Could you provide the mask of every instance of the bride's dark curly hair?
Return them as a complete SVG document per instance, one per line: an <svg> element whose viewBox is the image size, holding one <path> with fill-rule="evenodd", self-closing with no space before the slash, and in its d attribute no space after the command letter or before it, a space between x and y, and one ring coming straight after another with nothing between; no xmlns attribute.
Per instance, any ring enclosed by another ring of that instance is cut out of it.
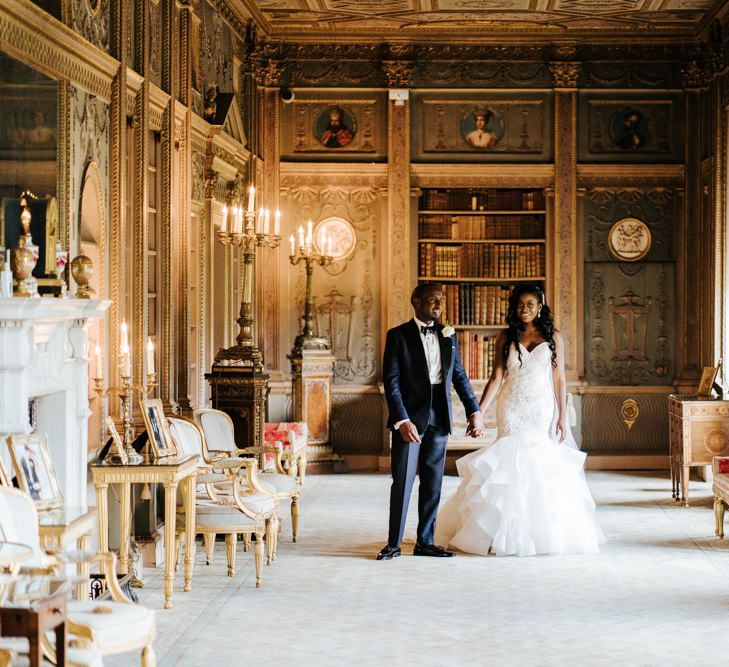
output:
<svg viewBox="0 0 729 667"><path fill-rule="evenodd" d="M506 331L507 341L503 351L503 362L505 367L512 344L516 348L520 364L522 364L522 356L519 344L521 336L524 330L524 325L516 313L520 298L526 294L534 295L542 306L538 316L534 321L534 326L544 337L551 351L552 366L556 368L556 347L554 339L554 325L552 311L546 303L544 292L539 286L532 284L520 284L513 289L509 297L507 317L506 319L508 328Z"/></svg>

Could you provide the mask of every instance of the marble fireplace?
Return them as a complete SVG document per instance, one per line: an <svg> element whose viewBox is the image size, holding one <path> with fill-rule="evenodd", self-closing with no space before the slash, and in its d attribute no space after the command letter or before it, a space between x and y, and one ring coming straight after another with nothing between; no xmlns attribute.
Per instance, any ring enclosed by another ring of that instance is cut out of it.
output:
<svg viewBox="0 0 729 667"><path fill-rule="evenodd" d="M88 385L88 340L87 323L89 319L102 318L111 301L39 298L0 298L0 455L9 474L14 475L5 439L9 435L27 433L32 430L30 406L33 402L33 420L36 431L47 434L51 456L61 485L66 506L86 507L89 402Z"/></svg>

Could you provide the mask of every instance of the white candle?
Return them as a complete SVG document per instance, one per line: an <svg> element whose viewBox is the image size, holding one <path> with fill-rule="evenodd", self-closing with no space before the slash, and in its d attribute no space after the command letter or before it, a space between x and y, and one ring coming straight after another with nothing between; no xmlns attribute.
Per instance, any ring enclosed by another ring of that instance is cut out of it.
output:
<svg viewBox="0 0 729 667"><path fill-rule="evenodd" d="M268 208L266 208L264 214L264 221L263 230L264 234L268 235L269 234L270 226L270 212Z"/></svg>
<svg viewBox="0 0 729 667"><path fill-rule="evenodd" d="M223 212L222 218L221 229L224 233L228 230L227 229L228 210L226 204L225 206L224 204L222 214Z"/></svg>
<svg viewBox="0 0 729 667"><path fill-rule="evenodd" d="M306 240L307 244L311 244L312 243L313 235L312 231L313 229L313 223L311 219L310 219L307 224L307 233Z"/></svg>
<svg viewBox="0 0 729 667"><path fill-rule="evenodd" d="M121 326L121 338L120 343L121 351L124 352L124 348L128 349L128 328L124 319Z"/></svg>
<svg viewBox="0 0 729 667"><path fill-rule="evenodd" d="M242 233L243 229L243 221L244 215L243 210L243 206L238 207L238 224L237 222L238 227L237 228L239 233Z"/></svg>
<svg viewBox="0 0 729 667"><path fill-rule="evenodd" d="M231 233L237 233L238 213L238 208L235 204L232 208L231 217Z"/></svg>
<svg viewBox="0 0 729 667"><path fill-rule="evenodd" d="M277 209L275 213L274 222L274 235L278 236L279 234L280 236L280 224L281 214L280 210Z"/></svg>
<svg viewBox="0 0 729 667"><path fill-rule="evenodd" d="M252 184L249 189L248 210L249 213L253 213L255 210L254 201L255 203L255 189Z"/></svg>
<svg viewBox="0 0 729 667"><path fill-rule="evenodd" d="M152 339L148 336L147 349L147 373L151 374L155 373L155 368L154 345Z"/></svg>
<svg viewBox="0 0 729 667"><path fill-rule="evenodd" d="M327 239L326 230L323 230L321 235L320 238L319 246L322 254L326 254L326 247Z"/></svg>
<svg viewBox="0 0 729 667"><path fill-rule="evenodd" d="M131 362L129 348L128 344L121 345L121 372L123 376L130 377L131 375Z"/></svg>
<svg viewBox="0 0 729 667"><path fill-rule="evenodd" d="M304 235L303 226L299 225L298 231L299 245L300 248L303 248L304 244Z"/></svg>
<svg viewBox="0 0 729 667"><path fill-rule="evenodd" d="M261 208L259 208L257 221L256 228L257 233L263 233L264 210L262 206Z"/></svg>
<svg viewBox="0 0 729 667"><path fill-rule="evenodd" d="M327 241L327 250L326 254L331 257L332 257L332 238L328 236Z"/></svg>
<svg viewBox="0 0 729 667"><path fill-rule="evenodd" d="M98 344L95 346L96 368L96 377L100 379L103 377L102 361L101 356L101 350Z"/></svg>
<svg viewBox="0 0 729 667"><path fill-rule="evenodd" d="M295 255L295 241L293 233L290 237L290 255L293 256Z"/></svg>

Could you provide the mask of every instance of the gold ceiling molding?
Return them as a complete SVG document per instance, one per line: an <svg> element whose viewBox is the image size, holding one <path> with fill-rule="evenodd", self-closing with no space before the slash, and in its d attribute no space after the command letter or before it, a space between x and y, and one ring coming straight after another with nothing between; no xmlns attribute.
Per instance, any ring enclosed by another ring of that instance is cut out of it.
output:
<svg viewBox="0 0 729 667"><path fill-rule="evenodd" d="M580 186L589 186L622 183L628 182L633 183L638 182L642 184L664 184L668 183L682 185L684 181L685 173L684 165L678 164L578 164L577 169L577 179Z"/></svg>
<svg viewBox="0 0 729 667"><path fill-rule="evenodd" d="M411 165L411 185L415 187L475 187L482 186L486 183L491 187L552 187L554 180L555 170L553 164L531 164L527 165L501 164L425 164L415 163Z"/></svg>
<svg viewBox="0 0 729 667"><path fill-rule="evenodd" d="M82 36L52 17L28 0L1 0L0 5L0 43L3 51L55 79L67 79L105 101L110 101L112 80L118 70L119 62L103 51L86 41ZM43 24L42 32L37 28Z"/></svg>
<svg viewBox="0 0 729 667"><path fill-rule="evenodd" d="M354 0L227 0L237 11L251 16L264 34L285 39L326 39L330 41L353 39L375 41L384 38L433 38L456 37L460 40L481 40L489 38L546 42L559 38L576 40L582 37L598 38L602 41L654 41L694 38L708 22L720 14L726 3L722 0L615 0L607 3L590 0L499 0L430 0L427 4L416 0L373 0L365 4ZM217 4L225 4L224 0L213 1Z"/></svg>

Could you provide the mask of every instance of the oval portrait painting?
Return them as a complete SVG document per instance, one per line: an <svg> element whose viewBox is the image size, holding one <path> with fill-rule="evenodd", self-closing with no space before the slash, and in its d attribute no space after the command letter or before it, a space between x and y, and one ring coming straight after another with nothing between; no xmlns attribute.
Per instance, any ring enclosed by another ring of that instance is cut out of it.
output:
<svg viewBox="0 0 729 667"><path fill-rule="evenodd" d="M504 135L505 130L502 117L492 108L478 108L462 117L460 130L462 138L471 148L483 150L492 149L497 146Z"/></svg>
<svg viewBox="0 0 729 667"><path fill-rule="evenodd" d="M639 149L648 143L650 136L649 120L641 110L627 107L615 112L610 121L610 135L613 142L622 149L629 150Z"/></svg>
<svg viewBox="0 0 729 667"><path fill-rule="evenodd" d="M327 148L336 149L344 147L351 143L356 133L356 119L350 111L338 105L333 105L324 109L317 118L315 129L316 136L321 145Z"/></svg>

